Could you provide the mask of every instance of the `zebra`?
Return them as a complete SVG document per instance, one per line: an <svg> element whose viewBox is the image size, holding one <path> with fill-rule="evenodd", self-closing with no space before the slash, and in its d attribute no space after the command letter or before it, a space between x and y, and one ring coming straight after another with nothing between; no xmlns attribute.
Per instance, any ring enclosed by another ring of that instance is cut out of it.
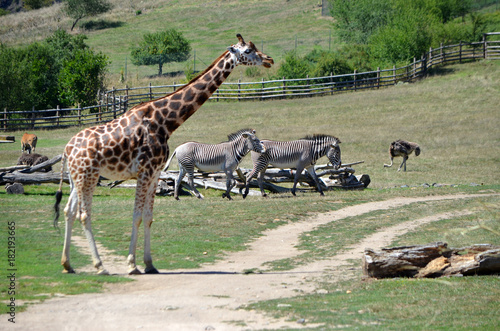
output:
<svg viewBox="0 0 500 331"><path fill-rule="evenodd" d="M410 155L414 150L417 157L421 151L419 145L416 143L403 140L397 140L392 142L389 149L389 153L391 158L391 164L384 164L384 167L392 167L394 157L402 156L403 160L401 164L398 169L399 172L404 165L404 171L406 171L406 162Z"/></svg>
<svg viewBox="0 0 500 331"><path fill-rule="evenodd" d="M300 175L305 168L313 178L316 184L320 195L324 195L317 176L314 169L314 165L319 158L326 155L336 170L341 166L341 154L339 145L341 142L337 137L321 134L316 134L311 136L307 136L301 139L293 141L283 141L261 140L266 150L264 153L251 152L253 168L246 176L245 190L243 197L245 198L249 191L249 181L258 173L258 182L262 196L266 196L263 187L263 179L266 169L269 164L281 168L296 168L293 187L291 192L295 196L296 188Z"/></svg>
<svg viewBox="0 0 500 331"><path fill-rule="evenodd" d="M236 183L233 177L233 171L237 168L243 157L252 150L259 153L265 152L265 148L256 135L256 131L252 129L243 129L228 135L228 141L213 145L194 142L187 142L177 147L167 162L164 171L167 170L174 155L177 155L177 159L179 164L179 175L175 182L174 197L178 201L179 187L183 177L188 173L188 184L193 194L200 199L203 199L203 195L194 187L193 176L195 167L202 171L211 172L220 171L224 171L226 175L226 184L227 188L222 197L226 197L231 200L230 192Z"/></svg>

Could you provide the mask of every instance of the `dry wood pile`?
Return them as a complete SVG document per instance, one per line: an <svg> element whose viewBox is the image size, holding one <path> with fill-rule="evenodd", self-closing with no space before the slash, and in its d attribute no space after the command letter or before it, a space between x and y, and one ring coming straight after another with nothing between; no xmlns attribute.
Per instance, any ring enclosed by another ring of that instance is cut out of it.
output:
<svg viewBox="0 0 500 331"><path fill-rule="evenodd" d="M500 246L496 246L488 244L478 244L466 247L458 248L449 248L447 244L442 242L438 242L426 245L409 246L389 248L385 248L380 251L375 251L369 248L365 249L363 259L363 271L365 275L377 278L400 277L416 277L414 278L449 276L456 275L465 275L488 274L500 273Z"/></svg>
<svg viewBox="0 0 500 331"><path fill-rule="evenodd" d="M25 185L30 184L53 183L59 183L60 179L60 172L41 172L59 162L63 155L59 155L51 159L38 165L31 167L23 165L4 168L0 168L0 185L17 183ZM327 165L319 165L315 167L316 171L324 190L337 188L350 189L362 189L367 187L370 183L369 175L354 176L355 171L351 166L356 164L363 163L363 161L343 165L338 171ZM293 183L295 171L290 169L282 169L270 168L266 170L264 181L264 188L273 193L283 193L290 192L290 188L278 185L285 183ZM196 172L194 182L197 187L208 188L225 191L226 189L226 178L224 173L206 173ZM161 174L157 193L163 195L168 195L172 194L175 179L178 177L178 171L168 171ZM316 187L312 178L305 170L300 176L301 190L315 190ZM240 190L244 185L245 178L236 173L237 184L232 193L237 194L241 194ZM257 180L253 178L250 183L250 187L258 187ZM135 183L131 184L121 184L120 182L119 187L135 187ZM68 173L64 172L63 182L69 183ZM260 191L254 190L250 190L249 195L260 195ZM240 169L243 175L251 171L251 169ZM109 185L114 188L118 183L113 183ZM183 180L183 184L187 184L186 176Z"/></svg>
<svg viewBox="0 0 500 331"><path fill-rule="evenodd" d="M59 155L54 158L32 167L24 165L15 166L3 168L0 168L0 185L16 183L23 184L58 183L60 182L60 172L40 172L61 161L62 155ZM66 172L64 175L64 182L69 183L68 176Z"/></svg>

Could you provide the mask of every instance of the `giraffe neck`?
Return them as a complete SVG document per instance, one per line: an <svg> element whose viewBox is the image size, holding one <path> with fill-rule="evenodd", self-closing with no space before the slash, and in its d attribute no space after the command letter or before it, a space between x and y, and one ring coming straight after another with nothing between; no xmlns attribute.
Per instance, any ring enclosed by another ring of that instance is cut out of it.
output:
<svg viewBox="0 0 500 331"><path fill-rule="evenodd" d="M203 72L180 89L164 97L152 101L139 107L136 111L143 112L143 116L154 118L157 123L163 122L169 135L174 131L203 105L225 80L233 70L236 64L236 60L230 52L226 51L218 58Z"/></svg>

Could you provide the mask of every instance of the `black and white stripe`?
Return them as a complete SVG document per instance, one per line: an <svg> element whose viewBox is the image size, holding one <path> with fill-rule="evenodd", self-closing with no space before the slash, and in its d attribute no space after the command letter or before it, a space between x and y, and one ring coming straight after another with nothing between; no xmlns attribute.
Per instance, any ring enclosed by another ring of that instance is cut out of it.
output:
<svg viewBox="0 0 500 331"><path fill-rule="evenodd" d="M260 153L266 150L255 134L255 130L249 129L244 129L228 135L228 141L217 144L207 144L195 142L187 142L177 147L167 162L164 170L167 170L174 155L177 155L177 160L179 164L179 175L175 182L174 198L178 199L179 186L185 174L188 173L188 183L193 194L202 200L203 197L194 186L193 179L195 168L205 172L212 172L223 171L226 175L226 181L227 189L223 196L231 200L230 191L236 183L233 177L233 171L237 168L243 157L251 151Z"/></svg>
<svg viewBox="0 0 500 331"><path fill-rule="evenodd" d="M317 160L326 155L333 166L337 169L341 164L341 154L339 145L340 141L338 138L328 135L318 134L293 141L283 141L261 140L266 150L264 153L258 153L252 152L253 169L246 177L246 185L244 197L248 194L249 186L249 182L254 176L258 174L258 182L263 196L266 196L263 187L263 179L265 171L269 164L278 168L293 168L297 169L292 190L292 194L295 195L296 187L300 175L304 168L310 173L314 180L321 195L324 195L315 172L314 167Z"/></svg>

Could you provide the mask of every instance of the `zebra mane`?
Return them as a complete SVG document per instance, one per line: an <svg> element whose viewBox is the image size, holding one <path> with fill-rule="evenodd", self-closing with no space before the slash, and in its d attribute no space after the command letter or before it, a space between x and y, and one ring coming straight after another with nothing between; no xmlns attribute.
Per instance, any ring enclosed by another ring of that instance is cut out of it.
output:
<svg viewBox="0 0 500 331"><path fill-rule="evenodd" d="M335 140L339 143L341 143L341 142L337 137L329 135L323 134L314 134L312 135L308 135L305 137L301 138L301 140L309 140L313 141L326 140Z"/></svg>
<svg viewBox="0 0 500 331"><path fill-rule="evenodd" d="M253 129L248 128L246 129L242 129L236 132L232 133L228 135L228 141L233 141L239 138L244 133L255 133L255 130Z"/></svg>

